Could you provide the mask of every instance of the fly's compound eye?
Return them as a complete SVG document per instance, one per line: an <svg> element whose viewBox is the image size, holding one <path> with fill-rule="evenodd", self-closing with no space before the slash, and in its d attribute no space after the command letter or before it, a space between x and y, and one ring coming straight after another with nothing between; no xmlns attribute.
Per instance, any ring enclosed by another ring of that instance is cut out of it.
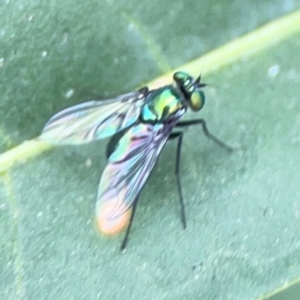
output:
<svg viewBox="0 0 300 300"><path fill-rule="evenodd" d="M205 103L205 95L203 91L202 90L198 90L196 89L192 94L191 92L189 99L188 97L189 106L190 106L192 110L197 111L201 110Z"/></svg>

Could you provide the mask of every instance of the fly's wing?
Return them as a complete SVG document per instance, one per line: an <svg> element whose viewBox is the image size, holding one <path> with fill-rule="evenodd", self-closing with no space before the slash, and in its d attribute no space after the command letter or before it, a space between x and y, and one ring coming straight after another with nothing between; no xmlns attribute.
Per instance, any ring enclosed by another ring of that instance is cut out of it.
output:
<svg viewBox="0 0 300 300"><path fill-rule="evenodd" d="M159 124L154 125L141 123L128 130L118 143L116 148L109 158L109 162L104 171L99 185L96 209L97 222L103 224L118 218L128 210L136 199L148 178L154 166L158 156L167 140L171 132L173 125ZM103 214L103 208L110 204L110 210ZM106 232L100 228L101 232Z"/></svg>
<svg viewBox="0 0 300 300"><path fill-rule="evenodd" d="M91 101L76 105L66 109L56 114L48 121L39 137L40 140L44 140L54 144L81 144L111 136L133 124L140 114L140 107L144 102L147 91L146 88L133 93L121 95L113 99L101 101Z"/></svg>

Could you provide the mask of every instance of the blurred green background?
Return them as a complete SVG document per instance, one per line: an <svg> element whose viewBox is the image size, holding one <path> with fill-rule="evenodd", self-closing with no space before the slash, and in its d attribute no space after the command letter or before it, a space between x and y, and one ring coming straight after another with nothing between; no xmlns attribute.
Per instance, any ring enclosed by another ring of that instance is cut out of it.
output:
<svg viewBox="0 0 300 300"><path fill-rule="evenodd" d="M186 119L204 117L213 133L226 142L241 146L241 150L230 155L205 138L197 127L190 128L185 136L182 157L181 175L186 207L188 227L185 231L181 228L177 190L174 174L175 143L171 142L166 146L150 179L142 193L127 250L121 255L119 248L122 235L110 239L99 236L94 227L94 204L98 182L105 165L105 140L80 147L59 147L11 169L0 177L0 299L223 299L244 300L259 298L298 278L300 273L300 247L299 236L300 214L299 165L300 153L300 84L299 33L263 52L238 61L206 76L204 63L202 79L210 85L206 89L207 104L199 114L188 113ZM175 68L300 7L300 1L151 1L51 1L7 0L0 3L0 149L3 153L26 140L37 137L46 122L53 114L70 105L95 98L100 99L130 91Z"/></svg>

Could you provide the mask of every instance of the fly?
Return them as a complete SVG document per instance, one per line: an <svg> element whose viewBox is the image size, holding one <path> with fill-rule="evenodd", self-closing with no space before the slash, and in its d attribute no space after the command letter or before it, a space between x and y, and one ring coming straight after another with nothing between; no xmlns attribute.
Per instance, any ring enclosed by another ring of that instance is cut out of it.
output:
<svg viewBox="0 0 300 300"><path fill-rule="evenodd" d="M70 107L54 115L46 124L39 138L56 145L75 145L87 143L108 137L112 137L107 146L107 157L108 163L102 175L98 188L96 207L96 218L97 226L101 232L108 235L117 233L127 226L126 233L121 245L121 250L125 249L140 193L150 174L165 143L171 139L177 139L177 145L175 171L178 189L182 226L186 228L186 220L180 175L180 159L181 149L184 133L183 128L195 125L200 125L205 135L220 146L231 152L233 148L225 144L209 132L204 119L196 119L188 121L179 121L189 107L194 111L201 110L205 102L205 97L203 89L207 84L201 83L201 75L196 80L184 72L176 72L173 76L173 85L168 85L157 89L151 90L145 87L135 92L121 95L115 98L102 101L90 101Z"/></svg>

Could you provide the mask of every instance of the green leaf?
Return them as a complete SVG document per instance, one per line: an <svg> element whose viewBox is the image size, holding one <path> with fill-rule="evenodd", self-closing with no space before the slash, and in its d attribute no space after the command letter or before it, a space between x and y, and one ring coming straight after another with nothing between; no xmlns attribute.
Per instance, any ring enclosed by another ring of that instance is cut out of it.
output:
<svg viewBox="0 0 300 300"><path fill-rule="evenodd" d="M260 299L294 282L300 275L299 223L300 219L299 161L300 155L299 53L300 21L300 2L264 1L229 2L171 1L109 1L35 2L25 0L17 2L2 2L0 12L0 83L1 89L0 176L0 291L1 299ZM142 193L126 253L120 253L119 248L122 237L106 238L98 234L94 225L94 203L98 183L105 163L105 141L77 147L58 147L50 150L51 146L35 140L48 118L66 106L95 98L102 98L132 90L161 74L165 75L151 82L151 86L167 84L175 68L198 74L202 71L203 81L208 83L205 108L200 114L188 113L187 118L205 117L211 131L223 140L241 148L231 155L205 138L198 127L190 128L185 134L181 162L181 175L187 215L188 228L182 231L178 210L178 195L174 174L175 142L167 144L150 179ZM205 53L201 58L191 61Z"/></svg>

